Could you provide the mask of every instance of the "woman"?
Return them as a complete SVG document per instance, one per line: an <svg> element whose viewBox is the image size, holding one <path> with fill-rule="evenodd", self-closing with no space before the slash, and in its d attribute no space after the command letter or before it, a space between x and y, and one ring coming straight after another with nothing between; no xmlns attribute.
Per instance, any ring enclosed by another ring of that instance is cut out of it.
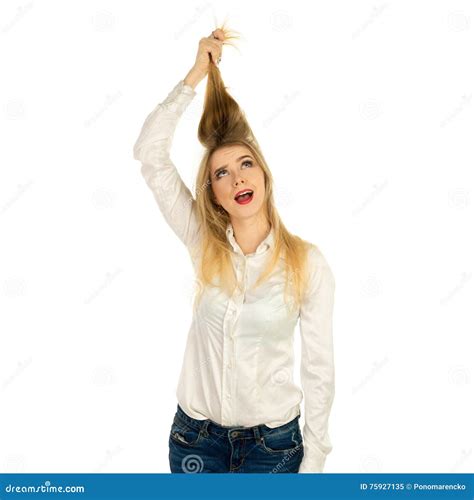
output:
<svg viewBox="0 0 474 500"><path fill-rule="evenodd" d="M134 148L134 158L142 162L141 171L167 222L189 251L199 285L176 394L178 402L169 437L170 472L322 472L326 458L332 447L328 434L328 419L334 396L334 375L332 323L335 284L331 269L318 247L288 232L280 218L274 204L272 175L242 110L225 89L218 66L224 46L233 37L223 26L200 40L195 63L186 76L147 117ZM205 150L197 176L195 199L184 184L169 155L174 131L181 115L196 94L195 86L208 75L204 107L197 135ZM301 335L301 389L293 381L293 333L299 318ZM299 425L300 405L304 395L305 423L302 434Z"/></svg>

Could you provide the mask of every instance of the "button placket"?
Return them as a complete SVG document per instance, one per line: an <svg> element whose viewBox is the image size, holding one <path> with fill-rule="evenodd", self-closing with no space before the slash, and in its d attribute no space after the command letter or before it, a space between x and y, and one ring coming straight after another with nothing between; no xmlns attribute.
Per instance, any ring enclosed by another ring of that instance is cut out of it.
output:
<svg viewBox="0 0 474 500"><path fill-rule="evenodd" d="M234 341L234 335L233 331L235 327L235 320L238 310L238 305L235 300L235 292L229 301L227 313L227 320L224 325L224 336L223 340L224 344L223 375L223 390L222 413L222 418L229 424L232 422L234 409L232 406L232 397L234 382L234 374L232 370L233 365Z"/></svg>
<svg viewBox="0 0 474 500"><path fill-rule="evenodd" d="M223 371L223 384L222 388L223 394L222 403L222 417L224 422L224 425L228 425L232 420L232 413L233 411L231 403L232 375L228 368L230 363L229 359L231 355L231 351L232 347L229 345L229 340L224 338L224 366L228 369Z"/></svg>
<svg viewBox="0 0 474 500"><path fill-rule="evenodd" d="M233 360L235 343L235 336L234 331L237 323L236 319L240 309L245 301L245 293L247 288L248 278L248 256L245 256L238 246L233 245L235 253L234 258L235 273L238 283L229 301L224 324L224 333L223 386L222 413L223 425L230 425L234 419L234 409L232 405L232 399L234 384L234 378L237 376L233 369L235 366Z"/></svg>

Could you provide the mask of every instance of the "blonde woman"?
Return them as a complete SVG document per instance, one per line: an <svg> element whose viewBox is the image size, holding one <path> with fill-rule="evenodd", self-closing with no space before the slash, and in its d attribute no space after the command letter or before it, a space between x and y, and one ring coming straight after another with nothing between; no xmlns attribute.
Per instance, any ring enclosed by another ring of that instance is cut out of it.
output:
<svg viewBox="0 0 474 500"><path fill-rule="evenodd" d="M195 63L184 79L179 81L166 98L147 117L134 147L134 158L142 162L141 171L166 221L189 251L199 286L194 302L193 316L176 393L178 402L169 437L169 459L171 472L295 473L322 472L327 454L333 449L328 434L328 420L334 396L334 371L332 326L335 280L327 261L317 246L289 232L280 218L274 203L272 174L242 111L224 86L218 65L224 44L234 37L222 26L200 40ZM169 156L173 135L181 116L196 94L195 87L208 76L203 113L199 124L198 137L205 149L196 180L196 197L192 196ZM293 335L298 319L301 333L301 389L293 380ZM299 423L303 398L305 423L302 433Z"/></svg>

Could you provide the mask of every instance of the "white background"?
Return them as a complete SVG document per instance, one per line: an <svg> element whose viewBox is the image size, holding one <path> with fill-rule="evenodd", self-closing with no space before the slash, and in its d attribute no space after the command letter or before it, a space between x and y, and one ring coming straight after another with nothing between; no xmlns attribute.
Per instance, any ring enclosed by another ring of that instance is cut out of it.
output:
<svg viewBox="0 0 474 500"><path fill-rule="evenodd" d="M0 309L0 472L168 472L168 435L176 407L175 392L192 311L193 273L187 251L164 221L131 153L146 116L187 73L194 62L198 42L227 17L227 25L241 34L237 49L225 46L220 67L226 86L245 111L275 177L277 206L288 230L320 246L337 278L334 329L336 365L336 395L330 420L332 447L324 472L473 472L473 206L473 4L468 1L238 1L209 2L99 1L3 1L0 8ZM171 154L184 180L192 189L202 148L196 137L206 84L204 80L178 126Z"/></svg>

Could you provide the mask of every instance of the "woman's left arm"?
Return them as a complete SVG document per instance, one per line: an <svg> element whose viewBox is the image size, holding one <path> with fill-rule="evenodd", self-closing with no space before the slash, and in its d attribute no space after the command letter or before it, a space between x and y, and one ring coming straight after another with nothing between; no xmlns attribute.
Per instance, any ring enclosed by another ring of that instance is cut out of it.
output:
<svg viewBox="0 0 474 500"><path fill-rule="evenodd" d="M299 469L299 473L308 473L323 472L327 454L333 449L328 432L328 422L335 391L335 377L332 326L335 286L334 276L325 258L319 249L313 245L310 250L309 257L310 280L308 289L300 309L301 355L301 382L304 395L305 419L303 431L304 457Z"/></svg>

